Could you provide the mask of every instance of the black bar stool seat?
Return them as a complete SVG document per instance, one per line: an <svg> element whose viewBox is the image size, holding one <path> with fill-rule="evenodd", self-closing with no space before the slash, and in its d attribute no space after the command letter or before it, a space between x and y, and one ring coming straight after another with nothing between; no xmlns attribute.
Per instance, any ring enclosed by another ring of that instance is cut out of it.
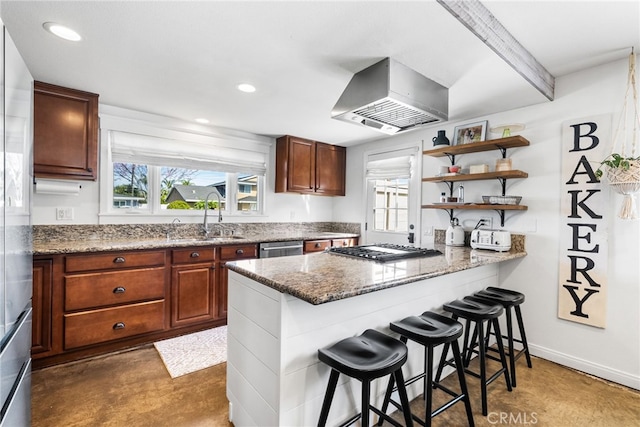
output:
<svg viewBox="0 0 640 427"><path fill-rule="evenodd" d="M507 326L507 336L502 335L501 339L507 338L509 352L505 353L509 358L511 381L512 386L516 388L516 368L515 363L524 353L528 368L532 368L531 356L530 355L523 321L520 306L525 300L525 295L519 292L508 289L489 287L474 294L475 296L493 304L498 303L504 307ZM514 338L513 330L512 309L514 310L520 335L520 339ZM522 345L522 349L518 351L514 349L514 341ZM492 329L489 325L486 336L487 341ZM497 339L498 334L494 333Z"/></svg>
<svg viewBox="0 0 640 427"><path fill-rule="evenodd" d="M412 415L415 420L422 425L430 427L432 418L449 408L459 401L463 401L465 405L469 426L474 427L474 422L464 372L463 363L461 357L457 340L463 334L463 326L457 321L445 316L432 312L427 311L420 316L411 316L397 322L393 322L389 325L391 330L400 334L402 342L406 343L409 339L425 347L425 368L423 373L407 380L405 386L421 379L424 379L425 413L425 420L419 419L416 415ZM457 393L440 384L433 381L433 351L435 346L451 343L456 362L458 378L461 392ZM439 388L454 398L432 412L433 394L433 388ZM386 412L389 402L400 409L398 403L392 400L391 395L394 390L393 377L389 383L382 410ZM383 425L380 419L377 425Z"/></svg>
<svg viewBox="0 0 640 427"><path fill-rule="evenodd" d="M466 324L463 349L462 353L464 357L465 372L480 379L482 408L482 415L488 415L487 400L487 386L503 374L508 391L512 391L510 380L508 373L505 351L501 340L497 340L500 359L502 367L487 379L486 346L484 335L484 322L492 324L498 334L501 334L498 319L505 309L499 304L487 304L485 300L471 296L467 296L460 300L456 300L443 305L444 310L452 313L452 319L462 318L466 320ZM479 348L479 364L480 372L476 373L468 368L474 346L476 341ZM453 366L453 360L447 360L446 355L449 344L445 344L435 380L438 383L445 365ZM475 323L473 336L469 342L470 322Z"/></svg>
<svg viewBox="0 0 640 427"><path fill-rule="evenodd" d="M318 350L318 359L332 368L318 424L323 427L326 423L340 373L356 379L362 382L362 405L361 412L345 422L342 426L349 425L361 418L363 426L369 426L369 410L374 412L396 426L403 427L401 425L383 412L370 404L370 381L390 374L403 387L398 390L402 404L405 421L407 426L413 425L409 407L409 403L402 373L402 367L407 359L407 348L404 343L394 338L375 330L368 329L359 336L346 338L326 348Z"/></svg>

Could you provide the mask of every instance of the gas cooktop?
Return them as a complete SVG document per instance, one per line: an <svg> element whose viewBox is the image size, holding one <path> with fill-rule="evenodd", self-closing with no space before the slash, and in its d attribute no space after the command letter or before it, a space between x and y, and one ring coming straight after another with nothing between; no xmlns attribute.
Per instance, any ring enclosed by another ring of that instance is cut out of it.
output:
<svg viewBox="0 0 640 427"><path fill-rule="evenodd" d="M439 251L434 249L427 249L408 246L383 243L377 244L348 247L331 247L327 249L327 252L334 254L371 260L381 262L395 261L410 258L435 256L443 254Z"/></svg>

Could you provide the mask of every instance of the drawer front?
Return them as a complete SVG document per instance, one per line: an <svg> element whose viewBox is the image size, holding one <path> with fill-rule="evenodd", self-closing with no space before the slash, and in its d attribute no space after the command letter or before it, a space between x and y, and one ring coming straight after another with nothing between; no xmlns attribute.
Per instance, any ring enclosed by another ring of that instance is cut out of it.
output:
<svg viewBox="0 0 640 427"><path fill-rule="evenodd" d="M156 268L85 274L65 277L65 307L65 311L69 311L127 303L138 301L164 298L165 288L165 268Z"/></svg>
<svg viewBox="0 0 640 427"><path fill-rule="evenodd" d="M77 272L95 270L101 270L118 269L134 267L143 267L164 266L166 255L165 251L156 251L146 252L142 251L140 252L114 252L106 254L74 255L65 257L65 272Z"/></svg>
<svg viewBox="0 0 640 427"><path fill-rule="evenodd" d="M215 248L193 248L189 249L172 250L172 260L173 264L189 264L207 262L214 261L215 257Z"/></svg>
<svg viewBox="0 0 640 427"><path fill-rule="evenodd" d="M341 247L348 247L353 246L357 243L355 239L348 238L346 239L336 239L332 240L332 246Z"/></svg>
<svg viewBox="0 0 640 427"><path fill-rule="evenodd" d="M316 252L322 251L331 246L331 240L316 240L314 241L305 241L304 244L304 251L305 253Z"/></svg>
<svg viewBox="0 0 640 427"><path fill-rule="evenodd" d="M145 333L162 330L164 326L164 315L165 309L164 300L155 301L110 308L64 315L64 346L66 350L128 337Z"/></svg>
<svg viewBox="0 0 640 427"><path fill-rule="evenodd" d="M220 247L220 260L236 260L257 258L257 245L239 245L235 246L224 246Z"/></svg>

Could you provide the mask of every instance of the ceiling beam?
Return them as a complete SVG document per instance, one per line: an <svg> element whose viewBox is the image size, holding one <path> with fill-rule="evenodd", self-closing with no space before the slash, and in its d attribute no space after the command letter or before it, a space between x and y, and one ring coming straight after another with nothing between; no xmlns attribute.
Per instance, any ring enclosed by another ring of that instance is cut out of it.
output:
<svg viewBox="0 0 640 427"><path fill-rule="evenodd" d="M436 0L440 4L505 61L517 72L546 97L550 100L554 99L555 78L520 44L479 0Z"/></svg>

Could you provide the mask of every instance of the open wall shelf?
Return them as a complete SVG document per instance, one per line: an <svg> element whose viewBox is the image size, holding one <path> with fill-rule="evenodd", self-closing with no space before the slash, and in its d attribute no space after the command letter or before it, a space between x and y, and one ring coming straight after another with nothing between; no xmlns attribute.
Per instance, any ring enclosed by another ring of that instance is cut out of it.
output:
<svg viewBox="0 0 640 427"><path fill-rule="evenodd" d="M433 157L448 157L454 165L456 155L499 150L504 158L506 157L506 150L510 148L529 146L529 141L520 135L509 137L454 146L445 146L423 151L423 154ZM453 182L498 179L501 184L503 197L506 191L506 179L528 178L528 173L518 170L509 170L484 173L448 175L423 178L421 182L446 183L452 196L453 192ZM504 227L505 211L526 211L528 206L520 205L503 205L472 203L463 204L455 203L422 204L422 209L440 209L447 210L452 220L454 210L496 210L500 216L502 226Z"/></svg>
<svg viewBox="0 0 640 427"><path fill-rule="evenodd" d="M449 157L461 154L465 154L495 150L500 150L503 156L506 157L506 149L527 146L529 145L529 141L521 136L517 135L504 138L497 139L466 144L461 145L445 146L423 151L423 154L433 157Z"/></svg>
<svg viewBox="0 0 640 427"><path fill-rule="evenodd" d="M508 171L503 171L483 173L450 175L429 177L421 179L424 182L449 182L470 181L477 180L500 179L528 178L528 173L518 170L510 170Z"/></svg>

